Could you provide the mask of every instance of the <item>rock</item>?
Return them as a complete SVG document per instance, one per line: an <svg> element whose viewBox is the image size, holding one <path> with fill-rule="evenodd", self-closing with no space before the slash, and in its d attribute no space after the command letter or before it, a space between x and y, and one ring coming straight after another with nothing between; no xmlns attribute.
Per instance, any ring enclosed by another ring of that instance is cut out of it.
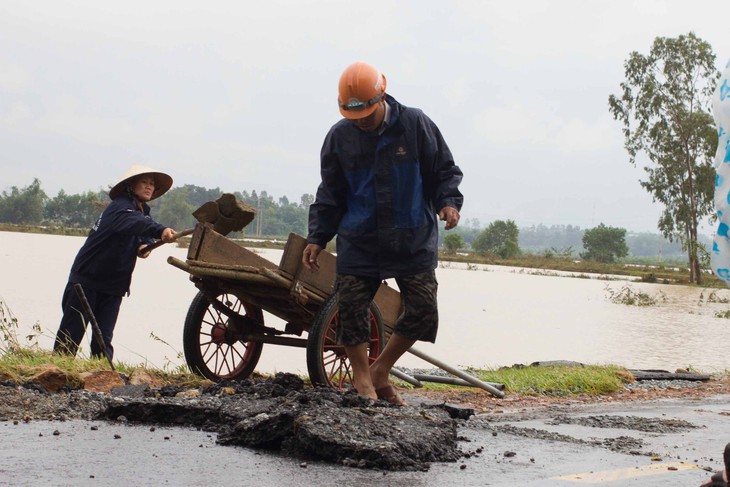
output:
<svg viewBox="0 0 730 487"><path fill-rule="evenodd" d="M583 363L567 360L553 360L549 361L537 361L530 364L530 366L537 367L586 367Z"/></svg>
<svg viewBox="0 0 730 487"><path fill-rule="evenodd" d="M145 397L150 390L149 384L145 383L139 383L141 384L131 385L133 384L114 387L111 390L111 394L115 396L132 397L140 398Z"/></svg>
<svg viewBox="0 0 730 487"><path fill-rule="evenodd" d="M134 385L147 384L151 388L158 388L162 386L162 382L154 378L146 369L142 368L135 368L129 376L129 384Z"/></svg>
<svg viewBox="0 0 730 487"><path fill-rule="evenodd" d="M36 367L40 370L27 381L29 382L38 385L47 391L53 393L58 392L61 388L70 384L73 382L68 375L56 366L51 364L46 364Z"/></svg>
<svg viewBox="0 0 730 487"><path fill-rule="evenodd" d="M200 396L200 391L196 389L192 389L188 390L179 392L175 395L175 397L184 398L195 398Z"/></svg>
<svg viewBox="0 0 730 487"><path fill-rule="evenodd" d="M15 383L15 377L14 377L10 374L3 371L0 371L0 383Z"/></svg>
<svg viewBox="0 0 730 487"><path fill-rule="evenodd" d="M94 392L110 393L114 387L122 386L126 385L124 381L118 373L114 371L92 371L79 374L83 384L83 389Z"/></svg>

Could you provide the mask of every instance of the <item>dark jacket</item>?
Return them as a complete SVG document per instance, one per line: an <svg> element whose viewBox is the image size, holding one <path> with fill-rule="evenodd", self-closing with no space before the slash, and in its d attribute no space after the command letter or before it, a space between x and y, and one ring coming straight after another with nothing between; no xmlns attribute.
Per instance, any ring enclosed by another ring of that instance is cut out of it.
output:
<svg viewBox="0 0 730 487"><path fill-rule="evenodd" d="M382 134L364 132L344 118L333 126L326 137L321 152L321 181L314 203L310 206L308 242L324 246L337 234L337 273L384 278L409 275L434 269L437 265L438 211L446 205L461 210L463 197L458 188L462 174L436 125L421 110L403 106L391 97L386 97L391 109L388 126Z"/></svg>
<svg viewBox="0 0 730 487"><path fill-rule="evenodd" d="M144 212L140 211L132 197L124 195L116 198L108 205L92 228L84 244L78 252L71 269L69 281L100 292L120 296L128 292L137 258L137 249L142 243L151 244L153 238L159 238L166 227L153 221L149 214L150 210L149 205L143 204Z"/></svg>

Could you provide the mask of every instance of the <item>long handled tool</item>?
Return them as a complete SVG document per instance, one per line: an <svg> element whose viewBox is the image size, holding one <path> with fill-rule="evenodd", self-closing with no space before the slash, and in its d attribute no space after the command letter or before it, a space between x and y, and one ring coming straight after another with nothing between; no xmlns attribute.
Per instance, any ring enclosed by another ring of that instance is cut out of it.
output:
<svg viewBox="0 0 730 487"><path fill-rule="evenodd" d="M191 214L201 223L208 223L213 225L213 230L224 236L233 231L240 231L254 219L255 215L255 209L249 205L236 199L234 195L230 193L224 193L217 200L206 202ZM149 252L162 245L167 242L160 240L159 241L141 248L138 252L140 256ZM189 235L194 232L194 227L174 234L173 242L181 237Z"/></svg>
<svg viewBox="0 0 730 487"><path fill-rule="evenodd" d="M142 256L142 255L152 251L153 250L168 242L161 240L159 240L154 243L141 248L138 252L138 255ZM173 236L173 242L182 237L189 235L193 233L195 229L191 228L180 232L176 232Z"/></svg>
<svg viewBox="0 0 730 487"><path fill-rule="evenodd" d="M92 333L101 349L103 350L104 354L107 359L112 370L116 371L110 355L108 351L100 328L93 312L90 306L82 287L79 283L75 283L74 288L81 302L86 318L91 324L93 333Z"/></svg>

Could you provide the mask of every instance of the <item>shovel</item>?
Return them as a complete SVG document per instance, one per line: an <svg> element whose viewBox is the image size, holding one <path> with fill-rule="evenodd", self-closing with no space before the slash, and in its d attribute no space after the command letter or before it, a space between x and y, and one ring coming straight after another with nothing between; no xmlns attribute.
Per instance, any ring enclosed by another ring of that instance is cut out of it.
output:
<svg viewBox="0 0 730 487"><path fill-rule="evenodd" d="M254 219L256 211L253 207L236 199L234 195L229 193L225 193L216 200L207 202L192 213L198 222L212 224L213 230L220 234L225 236L234 231L240 231ZM138 252L139 256L148 253L167 242L160 240L159 241L141 248ZM173 241L177 240L178 238L192 234L195 229L191 228L174 234Z"/></svg>

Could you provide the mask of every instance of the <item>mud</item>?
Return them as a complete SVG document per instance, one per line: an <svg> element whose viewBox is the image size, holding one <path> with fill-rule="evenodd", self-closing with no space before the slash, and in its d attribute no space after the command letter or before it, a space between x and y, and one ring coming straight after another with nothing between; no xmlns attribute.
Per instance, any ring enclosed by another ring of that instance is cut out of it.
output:
<svg viewBox="0 0 730 487"><path fill-rule="evenodd" d="M299 377L288 374L278 374L274 379L261 382L222 383L205 390L200 398L113 398L101 415L108 420L124 420L136 423L186 425L217 433L217 443L275 451L305 460L316 460L356 467L389 470L426 470L431 462L453 462L463 456L457 445L457 424L446 409L435 406L423 408L396 407L382 401L370 401L352 393L341 393L327 388L305 389Z"/></svg>
<svg viewBox="0 0 730 487"><path fill-rule="evenodd" d="M701 427L685 421L677 419L671 419L649 418L633 416L616 416L606 415L582 417L573 417L565 415L560 415L547 422L547 424L555 425L562 424L571 424L595 428L631 429L637 431L659 433L673 433L686 431Z"/></svg>
<svg viewBox="0 0 730 487"><path fill-rule="evenodd" d="M655 453L648 451L642 451L644 444L641 439L628 436L622 436L591 440L587 440L568 435L535 428L518 427L511 425L500 425L494 429L495 433L502 433L515 436L537 440L558 442L604 448L614 452L635 455L653 456Z"/></svg>
<svg viewBox="0 0 730 487"><path fill-rule="evenodd" d="M44 393L36 388L0 387L0 420L65 419L103 419L133 424L172 425L192 427L217 434L217 444L272 451L304 460L314 460L360 468L405 471L426 471L432 462L454 462L466 455L458 448L457 423L473 414L473 410L442 404L413 407L397 407L386 402L364 399L353 392L342 393L329 388L305 388L302 380L295 375L282 373L273 378L257 381L225 382L213 385L193 395L175 385L152 390L148 387L128 386L115 388L110 395L78 391L55 394ZM48 403L44 409L38 409L38 403ZM11 389L22 390L23 394L17 394ZM18 411L25 411L19 419Z"/></svg>

